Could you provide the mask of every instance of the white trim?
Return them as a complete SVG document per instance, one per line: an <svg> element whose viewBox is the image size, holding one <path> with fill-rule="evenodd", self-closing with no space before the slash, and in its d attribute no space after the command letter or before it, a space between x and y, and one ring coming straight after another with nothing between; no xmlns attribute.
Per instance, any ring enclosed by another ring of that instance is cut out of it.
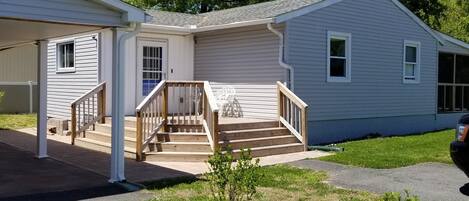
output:
<svg viewBox="0 0 469 201"><path fill-rule="evenodd" d="M143 28L156 29L158 30L171 31L182 34L198 33L199 32L211 31L231 28L235 28L255 25L259 25L272 23L274 22L273 18L266 18L268 19L264 19L245 21L237 22L219 25L215 25L199 27L195 25L185 26L184 27L178 26L161 25L149 24L147 23L143 24Z"/></svg>
<svg viewBox="0 0 469 201"><path fill-rule="evenodd" d="M343 0L327 0L322 2L311 4L313 5L306 6L296 10L282 14L276 17L275 18L275 23L281 23L289 20L309 13L329 6L342 1Z"/></svg>
<svg viewBox="0 0 469 201"><path fill-rule="evenodd" d="M56 61L56 73L72 73L76 72L76 42L75 38L73 39L65 40L61 42L57 42L55 45ZM74 61L73 62L73 67L64 67L60 66L61 61L60 56L60 51L59 46L61 45L65 45L67 44L73 44L73 57Z"/></svg>
<svg viewBox="0 0 469 201"><path fill-rule="evenodd" d="M404 84L416 84L420 83L420 79L421 53L421 43L417 41L412 41L406 40L404 41L403 52L403 66L402 79ZM409 62L406 61L406 48L408 47L415 47L416 49L416 61L415 63ZM405 70L406 64L412 64L416 65L414 71L415 75L413 80L407 79L405 78L410 78L413 76L406 76L405 74Z"/></svg>
<svg viewBox="0 0 469 201"><path fill-rule="evenodd" d="M273 33L278 36L279 40L279 48L278 61L279 65L289 71L289 77L285 76L287 80L284 81L289 82L289 86L292 92L293 91L294 93L294 69L291 65L287 64L284 60L285 53L284 46L285 48L284 42L285 44L284 38L284 34L277 30L273 28L271 23L268 23L267 26L268 30L269 30Z"/></svg>
<svg viewBox="0 0 469 201"><path fill-rule="evenodd" d="M350 33L344 33L331 31L327 31L327 67L326 72L327 82L342 82L344 83L351 82L352 60L352 34ZM345 52L346 56L341 58L346 60L346 68L345 77L338 77L330 76L330 62L331 58L340 58L338 57L331 57L330 54L330 43L331 39L335 39L334 38L338 39L342 39L345 40L346 46Z"/></svg>
<svg viewBox="0 0 469 201"><path fill-rule="evenodd" d="M444 40L439 36L426 24L418 17L404 5L397 0L391 0L392 2L412 19L425 30L429 33L437 40L442 44L444 43Z"/></svg>
<svg viewBox="0 0 469 201"><path fill-rule="evenodd" d="M253 20L247 21L237 22L219 25L207 26L201 27L199 28L195 27L195 29L194 33L199 32L210 31L222 29L235 28L239 27L255 25L266 24L274 22L274 19L272 18L268 18L266 19Z"/></svg>

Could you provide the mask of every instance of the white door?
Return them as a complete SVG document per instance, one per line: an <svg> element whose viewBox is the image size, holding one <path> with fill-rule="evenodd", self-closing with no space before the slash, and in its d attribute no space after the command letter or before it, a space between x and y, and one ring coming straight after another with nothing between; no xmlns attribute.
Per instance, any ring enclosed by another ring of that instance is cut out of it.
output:
<svg viewBox="0 0 469 201"><path fill-rule="evenodd" d="M167 72L167 43L162 41L138 40L137 66L137 99L139 103L151 92L157 84L166 78Z"/></svg>

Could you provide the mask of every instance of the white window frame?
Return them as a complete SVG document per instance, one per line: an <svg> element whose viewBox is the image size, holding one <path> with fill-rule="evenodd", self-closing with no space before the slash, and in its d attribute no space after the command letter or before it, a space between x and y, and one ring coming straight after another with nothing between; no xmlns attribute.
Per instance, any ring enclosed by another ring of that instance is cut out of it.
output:
<svg viewBox="0 0 469 201"><path fill-rule="evenodd" d="M63 41L56 43L56 72L59 73L71 73L76 72L76 45L75 40L66 40L68 41ZM65 67L65 68L61 66L60 51L59 45L71 44L70 43L74 44L73 54L74 60L74 66L72 67Z"/></svg>
<svg viewBox="0 0 469 201"><path fill-rule="evenodd" d="M416 84L420 83L420 75L421 55L421 43L417 41L404 40L403 53L403 70L402 75L403 83L408 84ZM406 59L406 55L407 47L415 47L416 49L416 62L407 62ZM411 64L415 65L415 66L414 73L415 71L415 76L406 76L405 72L406 64Z"/></svg>
<svg viewBox="0 0 469 201"><path fill-rule="evenodd" d="M327 82L351 82L352 58L352 34L350 33L343 33L339 32L329 31L327 33ZM345 77L340 77L330 76L331 58L337 58L346 59L346 69ZM335 57L330 55L331 53L331 49L330 42L331 44L331 39L338 39L345 40L346 46L345 53L345 57Z"/></svg>

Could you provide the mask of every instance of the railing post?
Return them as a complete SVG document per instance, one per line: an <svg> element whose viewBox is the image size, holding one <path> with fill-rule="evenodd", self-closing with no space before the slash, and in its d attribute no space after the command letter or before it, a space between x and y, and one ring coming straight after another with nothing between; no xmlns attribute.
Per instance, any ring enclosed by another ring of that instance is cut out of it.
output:
<svg viewBox="0 0 469 201"><path fill-rule="evenodd" d="M283 96L281 91L280 88L281 87L277 82L277 91L278 103L277 101L278 107L278 112L277 110L278 115L279 127L282 127L283 124L280 121L280 117L283 117L284 113L283 115L284 108L284 104L283 100L284 101L282 96Z"/></svg>
<svg viewBox="0 0 469 201"><path fill-rule="evenodd" d="M71 144L74 145L75 143L76 134L77 130L76 127L77 129L76 120L77 122L76 111L76 106L77 105L73 104L71 106Z"/></svg>
<svg viewBox="0 0 469 201"><path fill-rule="evenodd" d="M143 139L142 132L143 132L141 112L139 111L137 111L136 116L137 120L136 129L136 157L137 161L142 161L143 159L143 152L142 148L143 144Z"/></svg>
<svg viewBox="0 0 469 201"><path fill-rule="evenodd" d="M163 128L163 132L167 132L169 131L168 126L168 86L170 85L166 84L163 87L163 97L162 114L162 118L164 122Z"/></svg>
<svg viewBox="0 0 469 201"><path fill-rule="evenodd" d="M303 137L304 151L308 151L308 125L307 127L308 121L308 107L306 107L302 110L301 125L302 123L301 130L301 134Z"/></svg>
<svg viewBox="0 0 469 201"><path fill-rule="evenodd" d="M101 115L101 118L99 119L99 123L103 124L105 123L106 105L106 83L105 85L104 83L103 88L99 93L98 104L98 108L99 114L97 115Z"/></svg>
<svg viewBox="0 0 469 201"><path fill-rule="evenodd" d="M212 129L213 133L212 134L214 146L214 151L220 150L219 149L219 142L218 125L218 112L213 112L212 115L212 120L211 125L212 123Z"/></svg>

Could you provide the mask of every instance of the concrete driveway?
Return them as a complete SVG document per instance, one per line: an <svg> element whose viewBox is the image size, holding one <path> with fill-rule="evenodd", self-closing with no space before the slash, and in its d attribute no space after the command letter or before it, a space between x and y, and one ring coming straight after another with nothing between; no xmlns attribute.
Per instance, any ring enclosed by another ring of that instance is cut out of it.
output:
<svg viewBox="0 0 469 201"><path fill-rule="evenodd" d="M426 163L402 168L378 170L378 169L359 168L315 160L300 160L289 164L297 167L325 171L329 174L328 182L333 185L348 189L353 189L369 191L379 193L383 193L392 191L397 192L402 192L407 189L414 195L418 195L423 201L468 201L469 197L460 192L460 188L469 182L469 179L458 169L454 166L440 163Z"/></svg>

